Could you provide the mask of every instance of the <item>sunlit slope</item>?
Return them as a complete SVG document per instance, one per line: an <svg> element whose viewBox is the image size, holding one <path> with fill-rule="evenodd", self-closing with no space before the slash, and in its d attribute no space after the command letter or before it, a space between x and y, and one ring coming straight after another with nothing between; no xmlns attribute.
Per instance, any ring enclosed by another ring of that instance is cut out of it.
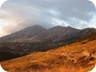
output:
<svg viewBox="0 0 96 72"><path fill-rule="evenodd" d="M4 62L2 62L2 67L3 65L4 69L9 71L10 72L80 72L78 71L83 72L87 72L87 71L92 69L94 67L96 55L96 40L88 41L89 40L85 40L81 42L78 42L68 45L60 47L56 49L50 50L46 52L42 52L34 53L30 55L26 56L11 60Z"/></svg>

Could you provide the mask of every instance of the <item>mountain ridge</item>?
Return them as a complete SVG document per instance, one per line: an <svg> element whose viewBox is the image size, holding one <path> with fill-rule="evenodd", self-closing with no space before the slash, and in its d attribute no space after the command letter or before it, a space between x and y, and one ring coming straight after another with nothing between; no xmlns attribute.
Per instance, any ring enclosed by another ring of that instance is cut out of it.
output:
<svg viewBox="0 0 96 72"><path fill-rule="evenodd" d="M7 35L3 37L0 38L0 42L4 41L2 42L6 41L4 42L28 42L26 41L31 42L39 42L44 41L49 39L50 40L55 38L55 39L71 37L71 35L74 36L75 34L78 35L86 35L89 31L89 33L92 32L96 32L96 29L94 28L89 28L83 29L79 30L81 29L76 29L69 26L67 27L59 26L55 26L51 28L47 29L39 25L33 25L35 26L31 26L23 29L17 32L13 33L9 35Z"/></svg>

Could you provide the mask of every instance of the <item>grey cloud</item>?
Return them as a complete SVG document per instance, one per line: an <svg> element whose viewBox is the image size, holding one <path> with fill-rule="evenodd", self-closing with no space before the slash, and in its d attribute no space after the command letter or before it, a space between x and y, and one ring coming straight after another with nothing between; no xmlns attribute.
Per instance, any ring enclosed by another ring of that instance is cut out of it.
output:
<svg viewBox="0 0 96 72"><path fill-rule="evenodd" d="M59 20L63 20L63 22L65 22L69 23L66 25L71 26L74 26L72 27L79 28L87 27L90 26L86 23L88 22L92 19L94 14L91 14L95 12L96 12L96 9L93 3L88 0L9 0L3 4L1 9L0 12L0 18L4 19L8 19L9 21L9 19L15 22L16 23L17 21L17 27L15 28L24 28L24 27L36 24L40 24L44 26L52 27L53 25L51 24L56 22L53 22L53 19L58 19L57 25L60 25L59 22ZM1 11L6 11L2 13ZM7 23L10 24L11 26L11 23ZM62 25L65 25L64 23ZM13 27L12 30L13 32ZM74 21L73 19L74 17Z"/></svg>
<svg viewBox="0 0 96 72"><path fill-rule="evenodd" d="M47 9L54 9L55 11L55 9L61 13L60 17L65 18L65 19L70 17L74 17L79 18L83 20L90 20L91 16L91 15L88 14L91 12L92 12L96 11L95 6L92 4L93 3L87 0L50 0L52 1L48 0L50 1L46 0L9 0L8 4L6 1L6 5L3 6L6 6L7 9L9 4L9 8L13 8L12 7L16 9L17 7L18 9L17 13L19 10L25 9L23 10L27 10L30 6L30 9L28 11L32 10L31 9L31 7L32 7L43 10L44 11Z"/></svg>
<svg viewBox="0 0 96 72"><path fill-rule="evenodd" d="M91 2L87 0L54 0L50 1L46 0L31 0L29 1L25 0L25 1L25 3L30 6L34 6L45 10L46 9L53 9L58 11L62 14L58 17L65 19L68 19L70 17L75 17L80 19L83 20L89 21L92 17L89 13L92 12L96 11L95 7L92 2ZM23 1L24 1L24 0L21 0Z"/></svg>

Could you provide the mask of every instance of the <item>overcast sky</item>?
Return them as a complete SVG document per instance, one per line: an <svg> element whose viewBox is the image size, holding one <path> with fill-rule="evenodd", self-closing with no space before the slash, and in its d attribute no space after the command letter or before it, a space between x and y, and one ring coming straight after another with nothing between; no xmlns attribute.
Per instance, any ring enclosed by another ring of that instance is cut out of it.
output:
<svg viewBox="0 0 96 72"><path fill-rule="evenodd" d="M71 27L82 29L80 28L95 27L96 29L96 10L95 5L96 3L92 3L91 1L87 0L10 0L6 1L1 7L0 12L0 36L1 36L12 33L13 32L17 31L28 26L32 25L39 24L43 26L50 27L58 25L65 26L73 26Z"/></svg>

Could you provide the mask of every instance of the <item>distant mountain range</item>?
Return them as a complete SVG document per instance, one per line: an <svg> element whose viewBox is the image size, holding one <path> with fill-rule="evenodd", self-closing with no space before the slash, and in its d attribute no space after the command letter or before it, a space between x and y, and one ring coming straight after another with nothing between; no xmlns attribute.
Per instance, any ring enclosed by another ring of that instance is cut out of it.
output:
<svg viewBox="0 0 96 72"><path fill-rule="evenodd" d="M0 38L0 42L40 42L51 41L55 41L53 42L63 40L63 41L66 40L73 39L73 40L81 37L82 36L89 34L91 32L96 32L96 29L92 28L88 28L81 30L80 30L70 27L55 26L55 27L48 29L46 29L40 26L40 25L37 25L33 26L26 28L22 30L6 36Z"/></svg>
<svg viewBox="0 0 96 72"><path fill-rule="evenodd" d="M96 39L96 29L92 28L88 28L84 29L81 30L70 27L55 26L55 27L48 29L46 29L38 25L34 25L36 26L31 26L22 30L6 36L0 38L0 55L1 61L4 60L12 59L13 58L25 55L30 54L34 52L45 51L52 49L72 43L78 41L86 39L90 39L91 38ZM6 59L6 56L9 56L7 59ZM5 55L6 55L5 58L4 55ZM2 58L3 57L3 60Z"/></svg>

